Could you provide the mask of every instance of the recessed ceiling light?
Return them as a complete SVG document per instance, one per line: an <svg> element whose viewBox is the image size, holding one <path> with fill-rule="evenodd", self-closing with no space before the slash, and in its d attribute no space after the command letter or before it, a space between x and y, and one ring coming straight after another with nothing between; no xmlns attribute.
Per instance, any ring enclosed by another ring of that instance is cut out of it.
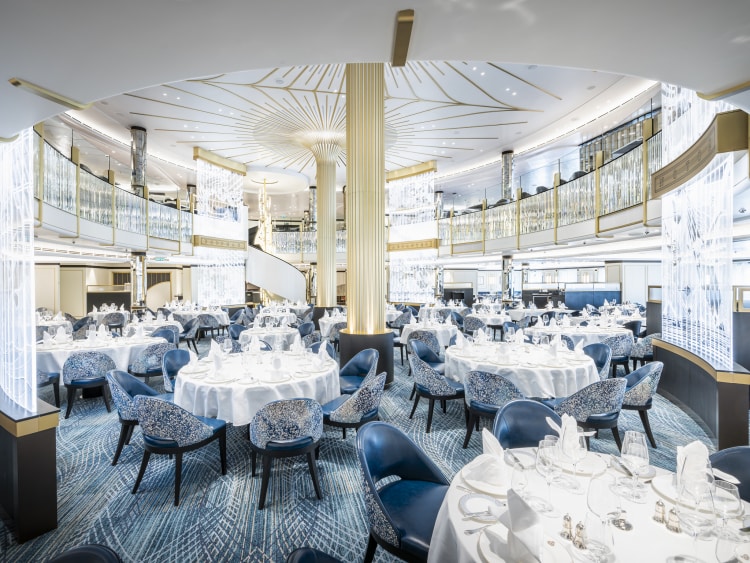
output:
<svg viewBox="0 0 750 563"><path fill-rule="evenodd" d="M183 127L186 128L189 126L186 124L184 124Z"/></svg>
<svg viewBox="0 0 750 563"><path fill-rule="evenodd" d="M509 87L505 89L506 92L511 90L510 89Z"/></svg>
<svg viewBox="0 0 750 563"><path fill-rule="evenodd" d="M475 71L478 69L476 68L478 67L474 66L472 68L473 71Z"/></svg>
<svg viewBox="0 0 750 563"><path fill-rule="evenodd" d="M281 79L276 79L276 84L281 85L285 82Z"/></svg>
<svg viewBox="0 0 750 563"><path fill-rule="evenodd" d="M178 96L178 97L175 98L178 100L182 99Z"/></svg>
<svg viewBox="0 0 750 563"><path fill-rule="evenodd" d="M592 90L596 88L596 86L595 85L591 85L587 87L587 90Z"/></svg>
<svg viewBox="0 0 750 563"><path fill-rule="evenodd" d="M165 97L168 95L165 91L163 94L164 98Z"/></svg>
<svg viewBox="0 0 750 563"><path fill-rule="evenodd" d="M480 75L483 76L487 73L484 72L481 72Z"/></svg>
<svg viewBox="0 0 750 563"><path fill-rule="evenodd" d="M526 68L528 68L528 70L534 70L538 68L538 65L532 64L534 65L530 65Z"/></svg>
<svg viewBox="0 0 750 563"><path fill-rule="evenodd" d="M512 96L516 96L517 94L517 92L512 92Z"/></svg>

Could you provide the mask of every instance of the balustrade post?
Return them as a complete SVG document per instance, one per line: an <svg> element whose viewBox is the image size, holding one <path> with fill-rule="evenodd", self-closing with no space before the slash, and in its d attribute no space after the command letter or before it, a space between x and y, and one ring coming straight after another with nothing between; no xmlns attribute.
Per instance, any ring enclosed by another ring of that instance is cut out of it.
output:
<svg viewBox="0 0 750 563"><path fill-rule="evenodd" d="M557 244L558 240L558 227L559 205L559 197L558 190L560 186L561 178L560 172L559 171L554 174L553 181L553 221L554 243Z"/></svg>
<svg viewBox="0 0 750 563"><path fill-rule="evenodd" d="M486 198L482 200L481 219L481 227L482 247L482 251L484 255L485 250L486 228L486 216L487 202Z"/></svg>
<svg viewBox="0 0 750 563"><path fill-rule="evenodd" d="M648 141L653 135L653 118L648 118L643 121L642 128L642 136L643 140L641 145L642 155L642 196L643 218L643 225L648 227L648 200L649 192L648 187L650 178L649 171L649 160Z"/></svg>
<svg viewBox="0 0 750 563"><path fill-rule="evenodd" d="M594 162L595 170L594 172L595 176L595 236L598 237L600 230L599 226L601 210L601 168L603 164L604 155L603 151L597 151L595 154L595 164Z"/></svg>

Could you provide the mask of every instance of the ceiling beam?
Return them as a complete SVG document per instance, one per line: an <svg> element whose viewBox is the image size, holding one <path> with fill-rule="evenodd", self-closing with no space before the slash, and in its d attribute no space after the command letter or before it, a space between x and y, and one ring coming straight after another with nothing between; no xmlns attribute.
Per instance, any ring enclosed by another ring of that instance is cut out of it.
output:
<svg viewBox="0 0 750 563"><path fill-rule="evenodd" d="M407 9L397 12L396 27L394 38L394 43L392 55L392 67L405 67L414 19L414 9Z"/></svg>

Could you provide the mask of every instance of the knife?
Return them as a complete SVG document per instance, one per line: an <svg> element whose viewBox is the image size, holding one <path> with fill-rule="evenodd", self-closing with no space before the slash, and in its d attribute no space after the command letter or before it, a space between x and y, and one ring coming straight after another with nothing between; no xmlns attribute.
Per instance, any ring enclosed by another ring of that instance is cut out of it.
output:
<svg viewBox="0 0 750 563"><path fill-rule="evenodd" d="M632 477L633 473L623 464L621 460L613 455L611 455L611 458L615 464L623 470L628 476Z"/></svg>
<svg viewBox="0 0 750 563"><path fill-rule="evenodd" d="M523 470L527 469L525 467L520 460L512 451L508 450L506 450L506 454L510 457L514 464L522 470Z"/></svg>

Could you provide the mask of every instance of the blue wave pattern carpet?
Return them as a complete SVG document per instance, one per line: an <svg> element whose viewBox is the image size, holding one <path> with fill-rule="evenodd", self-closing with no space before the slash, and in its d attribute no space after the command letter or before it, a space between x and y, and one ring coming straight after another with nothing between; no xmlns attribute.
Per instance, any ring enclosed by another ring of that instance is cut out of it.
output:
<svg viewBox="0 0 750 563"><path fill-rule="evenodd" d="M180 507L173 507L174 461L165 456L153 456L137 495L131 494L142 456L142 440L136 428L130 445L125 447L116 467L110 466L120 429L116 410L108 414L101 399L78 400L68 421L61 416L57 437L58 529L20 545L0 523L0 562L42 562L65 550L86 543L104 544L115 550L125 562L282 562L295 547L313 546L346 561L362 561L369 532L361 489L354 431L343 441L340 429L325 427L318 464L324 499L317 500L304 457L274 461L265 510L256 511L260 490L260 463L257 477L252 477L246 427L228 427L228 474L221 476L217 442L184 456ZM414 381L397 359L395 381L382 397L381 419L398 426L418 443L450 479L481 451L481 435L475 432L467 450L461 449L465 430L462 401L448 401L447 414L436 408L431 433L425 435L427 400L421 401L412 421L408 417L412 404L408 399ZM674 470L675 447L697 438L714 450L704 430L690 416L659 395L649 415L659 448L650 450L652 465ZM609 430L590 442L593 451L617 454L617 450ZM619 430L643 430L636 412L621 412ZM375 560L381 562L397 560L379 548ZM40 389L41 398L52 402L51 387ZM154 377L151 385L161 385Z"/></svg>

